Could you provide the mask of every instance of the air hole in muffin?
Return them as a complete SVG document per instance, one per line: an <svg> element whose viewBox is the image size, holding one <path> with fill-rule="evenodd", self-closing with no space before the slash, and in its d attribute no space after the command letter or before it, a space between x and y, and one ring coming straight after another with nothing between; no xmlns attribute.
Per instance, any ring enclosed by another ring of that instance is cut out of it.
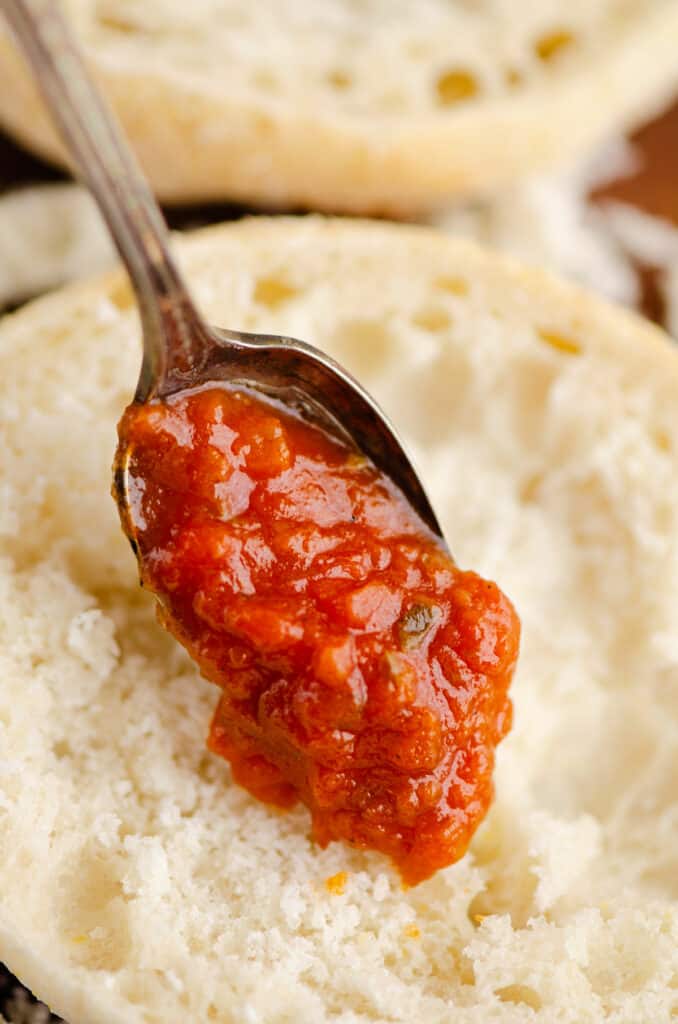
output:
<svg viewBox="0 0 678 1024"><path fill-rule="evenodd" d="M271 117L263 113L257 113L253 118L253 122L256 132L261 139L264 139L273 135L274 131L274 123Z"/></svg>
<svg viewBox="0 0 678 1024"><path fill-rule="evenodd" d="M462 347L441 345L438 354L432 354L419 365L411 367L402 382L392 395L393 407L398 410L398 423L414 443L424 447L439 446L457 430L466 425L472 403L473 384L470 364L467 353ZM450 421L450 408L455 410L453 428Z"/></svg>
<svg viewBox="0 0 678 1024"><path fill-rule="evenodd" d="M253 296L256 303L272 309L276 309L299 294L299 289L291 285L282 278L275 276L270 276L259 279L256 283Z"/></svg>
<svg viewBox="0 0 678 1024"><path fill-rule="evenodd" d="M514 929L523 928L534 913L534 896L538 882L537 877L530 869L531 862L526 834L511 834L510 842L504 826L495 820L491 820L473 842L473 863L484 869L485 885L469 902L467 914L469 921L478 928L486 917L507 914Z"/></svg>
<svg viewBox="0 0 678 1024"><path fill-rule="evenodd" d="M564 51L570 47L575 41L575 37L572 32L566 29L558 29L544 34L537 39L534 44L534 51L537 57L543 62L547 63L561 56Z"/></svg>
<svg viewBox="0 0 678 1024"><path fill-rule="evenodd" d="M504 78L506 85L510 88L516 88L522 85L524 81L524 77L521 71L515 68L507 68L504 73Z"/></svg>
<svg viewBox="0 0 678 1024"><path fill-rule="evenodd" d="M134 979L130 979L123 982L120 987L121 992L129 1003L134 1006L139 1005L143 1002L146 994L140 983Z"/></svg>
<svg viewBox="0 0 678 1024"><path fill-rule="evenodd" d="M345 322L338 327L334 337L333 351L340 362L345 362L354 373L364 378L379 372L395 353L394 339L389 330L379 321L367 319L354 319Z"/></svg>
<svg viewBox="0 0 678 1024"><path fill-rule="evenodd" d="M387 113L396 113L404 110L407 102L404 94L400 91L396 90L392 90L381 95L378 98L380 109Z"/></svg>
<svg viewBox="0 0 678 1024"><path fill-rule="evenodd" d="M449 70L440 74L437 79L435 85L438 103L443 106L451 106L470 99L476 96L480 90L479 82L473 73L464 69L458 68Z"/></svg>
<svg viewBox="0 0 678 1024"><path fill-rule="evenodd" d="M542 473L533 473L525 479L519 490L519 496L521 503L526 504L534 503L538 495L540 489L544 481L544 477Z"/></svg>
<svg viewBox="0 0 678 1024"><path fill-rule="evenodd" d="M252 81L257 88L263 91L274 92L278 85L278 81L275 75L270 71L266 69L261 69L254 72L252 76Z"/></svg>
<svg viewBox="0 0 678 1024"><path fill-rule="evenodd" d="M571 355L580 355L582 351L582 347L579 342L566 335L545 329L539 328L536 333L541 341L552 348L560 352Z"/></svg>
<svg viewBox="0 0 678 1024"><path fill-rule="evenodd" d="M327 73L326 79L327 83L334 89L338 91L343 91L349 89L353 84L353 77L347 71L340 69L334 69Z"/></svg>
<svg viewBox="0 0 678 1024"><path fill-rule="evenodd" d="M530 987L522 984L515 984L496 989L495 993L501 1001L521 1005L525 1005L535 1010L540 1010L542 1006L542 1002L537 992Z"/></svg>
<svg viewBox="0 0 678 1024"><path fill-rule="evenodd" d="M415 60L426 60L430 58L431 52L431 43L427 40L413 40L406 44L406 52L408 56Z"/></svg>
<svg viewBox="0 0 678 1024"><path fill-rule="evenodd" d="M473 963L464 953L452 947L449 950L450 963L453 974L464 986L472 986L476 984L476 978Z"/></svg>
<svg viewBox="0 0 678 1024"><path fill-rule="evenodd" d="M105 855L93 845L73 856L66 872L54 887L54 902L51 908L51 917L69 951L69 955L73 962L92 969L114 971L121 968L130 955L131 939L129 920L126 910L118 864L112 856Z"/></svg>
<svg viewBox="0 0 678 1024"><path fill-rule="evenodd" d="M113 13L102 12L97 15L96 20L101 27L119 34L133 34L139 31L139 27L129 20Z"/></svg>
<svg viewBox="0 0 678 1024"><path fill-rule="evenodd" d="M415 325L431 332L444 331L451 325L451 319L448 313L443 308L432 306L421 308L413 317L412 320Z"/></svg>
<svg viewBox="0 0 678 1024"><path fill-rule="evenodd" d="M134 303L133 293L129 284L126 279L122 279L108 292L108 297L112 304L120 311L125 311L133 307Z"/></svg>
<svg viewBox="0 0 678 1024"><path fill-rule="evenodd" d="M654 442L658 450L662 452L670 452L672 448L671 438L667 432L662 430L657 430L654 434Z"/></svg>
<svg viewBox="0 0 678 1024"><path fill-rule="evenodd" d="M440 290L447 292L454 295L461 296L468 294L469 290L469 286L467 281L460 277L454 276L441 276L434 281L434 286Z"/></svg>

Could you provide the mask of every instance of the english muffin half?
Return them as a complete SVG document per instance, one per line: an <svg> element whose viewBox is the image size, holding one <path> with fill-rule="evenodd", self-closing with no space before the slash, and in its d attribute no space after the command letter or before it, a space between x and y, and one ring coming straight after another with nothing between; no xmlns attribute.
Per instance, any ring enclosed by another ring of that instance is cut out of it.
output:
<svg viewBox="0 0 678 1024"><path fill-rule="evenodd" d="M169 202L228 198L271 205L299 204L319 209L411 213L437 206L453 197L485 192L589 146L597 138L628 125L668 98L678 83L675 40L678 35L678 0L572 0L565 7L557 0L518 4L504 0L421 0L417 2L323 0L319 4L198 0L188 5L176 0L66 0L65 7L85 45L93 68L113 103L160 197ZM0 40L0 123L24 143L51 159L62 161L64 156L23 65L5 33Z"/></svg>
<svg viewBox="0 0 678 1024"><path fill-rule="evenodd" d="M413 447L456 559L502 581L523 619L523 651L514 685L515 726L498 751L496 803L463 860L409 891L382 857L334 844L321 851L311 843L306 809L276 814L232 783L228 765L205 750L204 741L218 690L201 679L187 656L155 622L153 599L138 587L135 561L120 531L109 489L116 421L135 384L141 350L132 298L121 273L75 286L34 303L0 323L2 501L0 507L0 958L72 1024L389 1022L538 1024L669 1020L678 961L676 766L678 729L678 355L660 331L558 280L424 229L308 219L257 220L209 230L181 243L180 257L209 320L227 326L288 333L313 341L347 364L380 399Z"/></svg>

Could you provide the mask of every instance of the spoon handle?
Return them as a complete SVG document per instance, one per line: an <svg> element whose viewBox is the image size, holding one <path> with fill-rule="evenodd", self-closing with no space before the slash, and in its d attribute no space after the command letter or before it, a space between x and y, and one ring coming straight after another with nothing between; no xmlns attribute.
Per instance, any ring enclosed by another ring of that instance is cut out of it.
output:
<svg viewBox="0 0 678 1024"><path fill-rule="evenodd" d="M79 174L90 189L111 232L118 251L129 273L139 304L144 340L144 360L136 397L147 399L170 371L181 373L182 364L195 363L206 331L169 250L169 234L164 218L132 153L124 141L113 115L86 70L77 44L55 0L0 0L0 10L5 15L35 76L39 89L68 149Z"/></svg>

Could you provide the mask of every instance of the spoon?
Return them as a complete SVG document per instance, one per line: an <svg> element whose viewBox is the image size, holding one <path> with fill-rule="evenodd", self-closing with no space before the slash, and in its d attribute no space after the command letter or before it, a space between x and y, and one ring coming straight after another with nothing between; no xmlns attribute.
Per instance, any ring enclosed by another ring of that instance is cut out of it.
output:
<svg viewBox="0 0 678 1024"><path fill-rule="evenodd" d="M333 359L309 344L292 338L220 329L204 323L172 256L168 229L150 189L108 107L89 76L75 40L55 0L0 0L0 5L30 65L44 99L75 166L95 198L131 280L139 307L143 336L143 360L134 400L139 403L162 399L215 381L252 387L292 408L368 457L401 490L421 519L443 543L442 531L419 478L392 425L366 390ZM131 505L127 486L127 461L123 455L116 472L115 494L124 515Z"/></svg>

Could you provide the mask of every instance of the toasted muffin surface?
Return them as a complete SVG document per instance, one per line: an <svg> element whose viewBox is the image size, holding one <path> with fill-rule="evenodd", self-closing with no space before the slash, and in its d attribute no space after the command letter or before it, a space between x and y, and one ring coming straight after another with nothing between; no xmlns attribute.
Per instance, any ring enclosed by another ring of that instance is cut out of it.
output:
<svg viewBox="0 0 678 1024"><path fill-rule="evenodd" d="M327 210L411 213L431 209L454 197L480 194L573 154L645 116L671 97L678 82L674 42L678 28L678 0L573 0L566 9L556 0L517 5L509 0L404 2L327 0L317 4L200 0L188 6L179 0L72 0L64 6L160 197L169 201L230 198L271 205L298 205ZM0 123L28 145L53 158L62 159L62 151L7 35L0 40Z"/></svg>

